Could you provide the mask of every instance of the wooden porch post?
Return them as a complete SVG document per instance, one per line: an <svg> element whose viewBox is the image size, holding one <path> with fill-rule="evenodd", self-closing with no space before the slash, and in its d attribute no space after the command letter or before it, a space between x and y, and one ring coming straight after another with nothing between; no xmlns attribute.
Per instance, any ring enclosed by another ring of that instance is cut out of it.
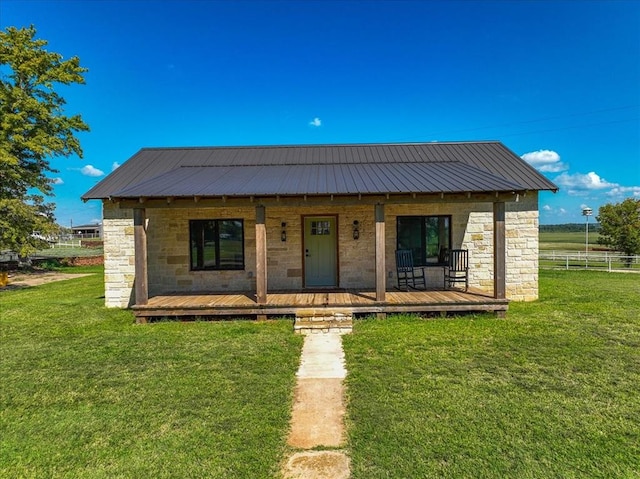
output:
<svg viewBox="0 0 640 479"><path fill-rule="evenodd" d="M259 204L256 208L256 232L255 230L256 238L256 296L258 304L266 304L267 300L267 245L265 219L265 207Z"/></svg>
<svg viewBox="0 0 640 479"><path fill-rule="evenodd" d="M147 246L146 227L145 223L146 217L146 213L144 208L137 208L133 210L134 216L134 244L135 266L135 277L134 281L135 289L135 305L144 305L148 303L148 285L147 262Z"/></svg>
<svg viewBox="0 0 640 479"><path fill-rule="evenodd" d="M506 269L505 265L506 261L505 222L505 202L495 202L493 207L494 250L493 252L494 264L494 298L499 299L506 299Z"/></svg>
<svg viewBox="0 0 640 479"><path fill-rule="evenodd" d="M385 302L386 282L385 249L385 225L384 204L375 204L375 234L376 270L376 301L381 302Z"/></svg>

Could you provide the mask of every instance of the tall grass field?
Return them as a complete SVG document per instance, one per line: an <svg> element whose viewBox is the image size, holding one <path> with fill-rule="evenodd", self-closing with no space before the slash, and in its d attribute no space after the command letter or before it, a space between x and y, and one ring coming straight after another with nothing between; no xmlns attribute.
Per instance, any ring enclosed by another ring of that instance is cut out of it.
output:
<svg viewBox="0 0 640 479"><path fill-rule="evenodd" d="M348 452L352 459L352 478L640 478L640 280L633 274L541 270L539 302L511 304L506 320L484 315L431 319L408 316L357 320L353 334L344 337L347 370ZM287 451L286 440L302 338L293 334L291 321L163 322L136 326L131 312L104 308L101 268L72 268L69 272L95 272L92 276L23 289L0 290L0 478L276 478Z"/></svg>
<svg viewBox="0 0 640 479"><path fill-rule="evenodd" d="M539 249L543 250L580 251L584 252L586 245L586 231L580 232L539 232ZM589 250L600 249L606 249L606 247L598 243L599 233L590 231L588 238L588 242Z"/></svg>

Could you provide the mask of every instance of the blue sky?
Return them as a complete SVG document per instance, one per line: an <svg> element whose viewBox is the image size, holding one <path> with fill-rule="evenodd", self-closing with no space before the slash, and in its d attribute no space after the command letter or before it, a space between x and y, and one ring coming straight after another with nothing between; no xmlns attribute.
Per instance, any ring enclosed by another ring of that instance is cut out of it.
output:
<svg viewBox="0 0 640 479"><path fill-rule="evenodd" d="M100 201L82 203L79 196L144 146L191 146L499 140L533 164L561 188L560 192L540 194L540 223L583 222L581 207L594 208L632 196L640 199L640 1L548 1L300 2L144 1L69 1L1 0L0 28L34 25L49 49L67 57L78 56L88 71L85 85L60 88L68 114L80 113L92 130L80 136L85 158L54 158L56 216L61 225L88 223L102 218Z"/></svg>

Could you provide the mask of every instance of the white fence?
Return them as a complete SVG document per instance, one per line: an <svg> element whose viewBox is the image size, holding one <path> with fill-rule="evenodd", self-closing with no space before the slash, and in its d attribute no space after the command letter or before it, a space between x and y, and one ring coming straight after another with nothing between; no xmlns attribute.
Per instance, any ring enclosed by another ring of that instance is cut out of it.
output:
<svg viewBox="0 0 640 479"><path fill-rule="evenodd" d="M612 271L636 272L640 273L640 256L627 256L617 253L604 251L598 252L552 251L540 251L539 256L540 268L562 268L567 270L572 269L588 269Z"/></svg>
<svg viewBox="0 0 640 479"><path fill-rule="evenodd" d="M80 247L81 245L81 239L71 238L63 239L59 238L57 242L49 244L51 248L71 248Z"/></svg>

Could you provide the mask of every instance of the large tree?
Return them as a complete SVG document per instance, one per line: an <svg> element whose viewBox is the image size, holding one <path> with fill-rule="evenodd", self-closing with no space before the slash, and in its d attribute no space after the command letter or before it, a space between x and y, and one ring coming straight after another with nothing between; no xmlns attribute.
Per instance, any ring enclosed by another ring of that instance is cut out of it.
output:
<svg viewBox="0 0 640 479"><path fill-rule="evenodd" d="M626 198L622 203L601 205L597 219L600 224L600 232L599 243L611 246L616 250L622 252L626 255L635 255L640 254L640 199ZM628 266L632 263L628 261Z"/></svg>
<svg viewBox="0 0 640 479"><path fill-rule="evenodd" d="M52 180L49 175L58 172L50 166L50 159L57 156L83 155L80 143L75 134L89 129L79 115L68 116L64 114L65 99L54 90L60 85L85 84L83 74L88 70L82 67L77 56L64 60L61 54L50 52L46 49L47 41L35 38L36 31L33 25L27 28L8 27L5 31L0 31L0 250L8 249L25 254L41 246L41 240L32 232L36 231L45 236L55 231L54 205L46 202L45 197L53 195Z"/></svg>

